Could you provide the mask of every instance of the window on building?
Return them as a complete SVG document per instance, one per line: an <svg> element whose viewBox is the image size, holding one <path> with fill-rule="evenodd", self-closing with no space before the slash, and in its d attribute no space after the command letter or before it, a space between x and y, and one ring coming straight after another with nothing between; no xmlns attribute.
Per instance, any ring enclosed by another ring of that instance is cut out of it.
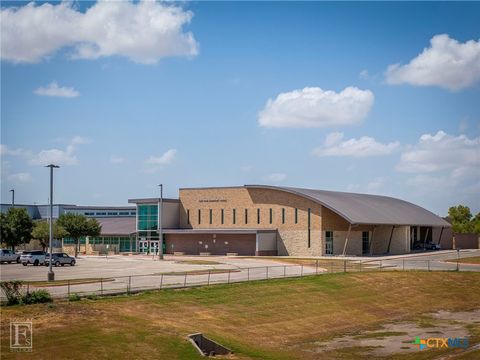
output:
<svg viewBox="0 0 480 360"><path fill-rule="evenodd" d="M190 224L190 211L191 210L187 209L187 224Z"/></svg>
<svg viewBox="0 0 480 360"><path fill-rule="evenodd" d="M236 209L233 209L232 216L233 217L232 220L233 224L236 224Z"/></svg>
<svg viewBox="0 0 480 360"><path fill-rule="evenodd" d="M245 224L248 224L248 209L245 209Z"/></svg>
<svg viewBox="0 0 480 360"><path fill-rule="evenodd" d="M363 231L365 232L362 232L362 253L364 254L368 254L370 251L370 247L369 234L368 230L367 232Z"/></svg>
<svg viewBox="0 0 480 360"><path fill-rule="evenodd" d="M273 222L273 210L271 207L269 210L269 223L272 224Z"/></svg>
<svg viewBox="0 0 480 360"><path fill-rule="evenodd" d="M152 231L157 230L158 222L158 208L157 204L153 205L147 204L138 205L138 218L137 229L140 231Z"/></svg>
<svg viewBox="0 0 480 360"><path fill-rule="evenodd" d="M308 238L308 248L310 248L311 244L311 210L312 209L308 208L308 216L307 220L308 232L307 236Z"/></svg>
<svg viewBox="0 0 480 360"><path fill-rule="evenodd" d="M261 218L260 213L261 211L258 207L257 212L257 224L260 224Z"/></svg>
<svg viewBox="0 0 480 360"><path fill-rule="evenodd" d="M334 236L333 231L326 231L325 234L325 254L328 255L332 255L333 253L333 240Z"/></svg>
<svg viewBox="0 0 480 360"><path fill-rule="evenodd" d="M224 209L221 209L221 223L223 226L224 222Z"/></svg>
<svg viewBox="0 0 480 360"><path fill-rule="evenodd" d="M298 222L298 208L295 208L295 216L294 214L295 220L294 219L296 225Z"/></svg>
<svg viewBox="0 0 480 360"><path fill-rule="evenodd" d="M209 209L209 224L212 224L213 218L213 213L212 209Z"/></svg>
<svg viewBox="0 0 480 360"><path fill-rule="evenodd" d="M201 209L198 209L198 224L201 224Z"/></svg>
<svg viewBox="0 0 480 360"><path fill-rule="evenodd" d="M285 224L285 208L282 208L282 224Z"/></svg>

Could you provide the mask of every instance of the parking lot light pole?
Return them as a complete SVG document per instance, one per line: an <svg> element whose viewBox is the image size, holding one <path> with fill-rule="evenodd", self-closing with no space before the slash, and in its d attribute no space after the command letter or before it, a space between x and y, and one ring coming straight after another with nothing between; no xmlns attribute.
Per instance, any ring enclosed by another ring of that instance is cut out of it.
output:
<svg viewBox="0 0 480 360"><path fill-rule="evenodd" d="M55 168L59 168L59 166L51 164L46 166L46 167L50 168L50 204L49 227L49 262L48 281L54 281L54 273L52 270L52 251L53 229L53 169Z"/></svg>
<svg viewBox="0 0 480 360"><path fill-rule="evenodd" d="M164 259L163 250L163 184L159 184L160 190L160 197L158 209L158 220L159 246L159 260L163 260Z"/></svg>
<svg viewBox="0 0 480 360"><path fill-rule="evenodd" d="M12 189L10 191L12 194L12 198L11 202L12 204L12 208L16 207L15 206L15 191L16 190Z"/></svg>

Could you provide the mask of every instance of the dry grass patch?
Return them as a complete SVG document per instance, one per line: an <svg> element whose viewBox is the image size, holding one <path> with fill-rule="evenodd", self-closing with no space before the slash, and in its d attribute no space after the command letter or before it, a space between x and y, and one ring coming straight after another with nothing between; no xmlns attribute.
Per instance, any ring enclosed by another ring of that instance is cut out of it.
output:
<svg viewBox="0 0 480 360"><path fill-rule="evenodd" d="M480 264L480 256L476 256L474 257L470 257L458 259L458 262L464 264ZM453 263L457 263L457 260L455 259L451 259L453 260L447 260L447 262Z"/></svg>

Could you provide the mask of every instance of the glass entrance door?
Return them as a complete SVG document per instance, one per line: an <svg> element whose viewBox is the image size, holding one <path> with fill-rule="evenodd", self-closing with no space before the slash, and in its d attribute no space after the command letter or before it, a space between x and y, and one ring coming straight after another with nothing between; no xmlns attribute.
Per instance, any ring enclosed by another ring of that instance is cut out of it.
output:
<svg viewBox="0 0 480 360"><path fill-rule="evenodd" d="M139 241L139 252L146 254L157 254L158 252L158 246L159 242L157 241L153 241L141 240L143 241Z"/></svg>
<svg viewBox="0 0 480 360"><path fill-rule="evenodd" d="M148 253L148 241L139 241L139 252L142 253Z"/></svg>

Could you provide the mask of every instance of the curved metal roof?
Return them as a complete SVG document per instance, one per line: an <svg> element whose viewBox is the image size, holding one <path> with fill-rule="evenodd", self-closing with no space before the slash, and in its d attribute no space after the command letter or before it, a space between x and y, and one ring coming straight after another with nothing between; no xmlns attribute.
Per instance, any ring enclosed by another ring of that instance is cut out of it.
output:
<svg viewBox="0 0 480 360"><path fill-rule="evenodd" d="M246 188L262 188L283 191L307 198L328 208L342 217L352 224L398 225L427 226L451 227L447 221L427 210L419 206L406 201L386 196L319 190L288 187L282 187L262 185L245 185Z"/></svg>

